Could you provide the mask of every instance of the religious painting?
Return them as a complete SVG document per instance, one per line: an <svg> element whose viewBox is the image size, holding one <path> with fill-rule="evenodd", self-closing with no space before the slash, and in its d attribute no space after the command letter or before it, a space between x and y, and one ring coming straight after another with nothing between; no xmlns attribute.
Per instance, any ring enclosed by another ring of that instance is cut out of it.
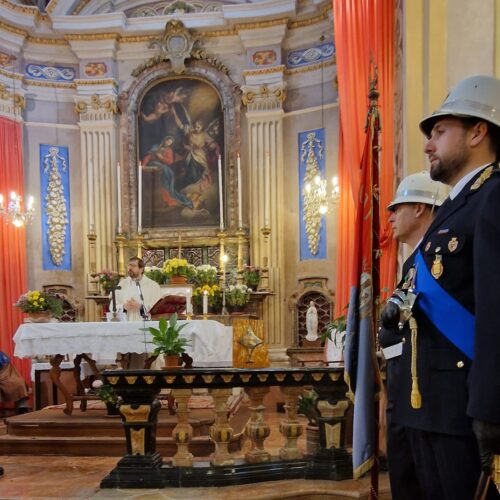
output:
<svg viewBox="0 0 500 500"><path fill-rule="evenodd" d="M193 78L171 78L156 85L145 94L140 104L138 113L139 159L142 165L142 227L147 228L163 228L175 226L214 226L220 223L219 175L218 160L224 149L224 126L222 102L217 90L204 80Z"/></svg>

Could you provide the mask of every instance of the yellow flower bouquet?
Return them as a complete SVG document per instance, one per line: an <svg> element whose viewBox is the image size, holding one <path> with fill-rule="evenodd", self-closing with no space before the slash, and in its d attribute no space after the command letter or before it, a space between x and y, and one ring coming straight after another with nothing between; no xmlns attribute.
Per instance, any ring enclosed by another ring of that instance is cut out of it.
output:
<svg viewBox="0 0 500 500"><path fill-rule="evenodd" d="M205 291L207 292L208 300L208 306L213 309L217 310L222 307L222 292L221 288L217 285L211 285L205 284L205 285L195 288L193 292L193 303L198 309L202 307L203 300L203 296Z"/></svg>
<svg viewBox="0 0 500 500"><path fill-rule="evenodd" d="M163 271L168 278L177 277L184 277L188 280L193 278L196 274L196 270L195 266L189 263L186 259L178 258L174 258L172 259L168 259L164 262L163 267Z"/></svg>
<svg viewBox="0 0 500 500"><path fill-rule="evenodd" d="M63 312L62 301L57 297L42 291L34 290L36 291L30 291L20 296L20 297L14 306L19 308L25 313L35 313L48 311L55 317L61 316Z"/></svg>

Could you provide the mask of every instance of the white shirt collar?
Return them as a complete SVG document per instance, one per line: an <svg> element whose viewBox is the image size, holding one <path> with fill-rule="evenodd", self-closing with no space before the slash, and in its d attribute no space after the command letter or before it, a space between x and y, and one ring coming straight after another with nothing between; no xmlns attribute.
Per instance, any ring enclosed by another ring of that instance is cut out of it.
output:
<svg viewBox="0 0 500 500"><path fill-rule="evenodd" d="M477 168L470 172L460 179L457 183L451 190L448 197L452 200L456 198L467 183L477 174L484 168L490 164L488 163Z"/></svg>

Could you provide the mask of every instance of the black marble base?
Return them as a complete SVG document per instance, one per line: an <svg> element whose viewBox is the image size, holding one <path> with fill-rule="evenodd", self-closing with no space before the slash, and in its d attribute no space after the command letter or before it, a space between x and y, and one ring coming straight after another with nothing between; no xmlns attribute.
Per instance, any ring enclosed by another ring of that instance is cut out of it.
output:
<svg viewBox="0 0 500 500"><path fill-rule="evenodd" d="M175 487L199 487L203 486L216 487L288 479L324 479L337 481L352 478L352 464L350 455L344 450L327 450L333 452L299 460L289 461L273 459L269 462L257 464L249 464L242 460L237 460L235 464L231 466L217 467L211 466L209 462L195 462L194 467L174 467L167 465L154 469L149 469L118 466L107 476L101 481L101 488L152 488Z"/></svg>

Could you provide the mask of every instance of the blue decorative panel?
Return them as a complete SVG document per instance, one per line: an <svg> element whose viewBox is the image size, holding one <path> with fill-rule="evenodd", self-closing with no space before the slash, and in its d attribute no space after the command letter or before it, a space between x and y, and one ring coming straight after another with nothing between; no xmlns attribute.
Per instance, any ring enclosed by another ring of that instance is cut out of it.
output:
<svg viewBox="0 0 500 500"><path fill-rule="evenodd" d="M317 174L324 179L325 167L325 128L312 130L299 133L298 140L299 174L299 205L300 227L300 260L325 259L327 254L326 247L326 233L324 216L319 213L319 208L317 204L308 202L305 187L307 182L312 183Z"/></svg>
<svg viewBox="0 0 500 500"><path fill-rule="evenodd" d="M287 57L287 64L289 68L298 67L319 62L331 58L335 52L335 47L332 41L317 46L290 52Z"/></svg>
<svg viewBox="0 0 500 500"><path fill-rule="evenodd" d="M70 211L69 166L68 148L41 144L40 149L40 170L41 194L40 199L42 231L42 246L43 270L71 270L71 234Z"/></svg>
<svg viewBox="0 0 500 500"><path fill-rule="evenodd" d="M74 69L70 67L58 67L46 66L35 64L28 64L26 67L26 74L31 78L41 80L60 81L65 82L69 82L75 80L76 73Z"/></svg>

